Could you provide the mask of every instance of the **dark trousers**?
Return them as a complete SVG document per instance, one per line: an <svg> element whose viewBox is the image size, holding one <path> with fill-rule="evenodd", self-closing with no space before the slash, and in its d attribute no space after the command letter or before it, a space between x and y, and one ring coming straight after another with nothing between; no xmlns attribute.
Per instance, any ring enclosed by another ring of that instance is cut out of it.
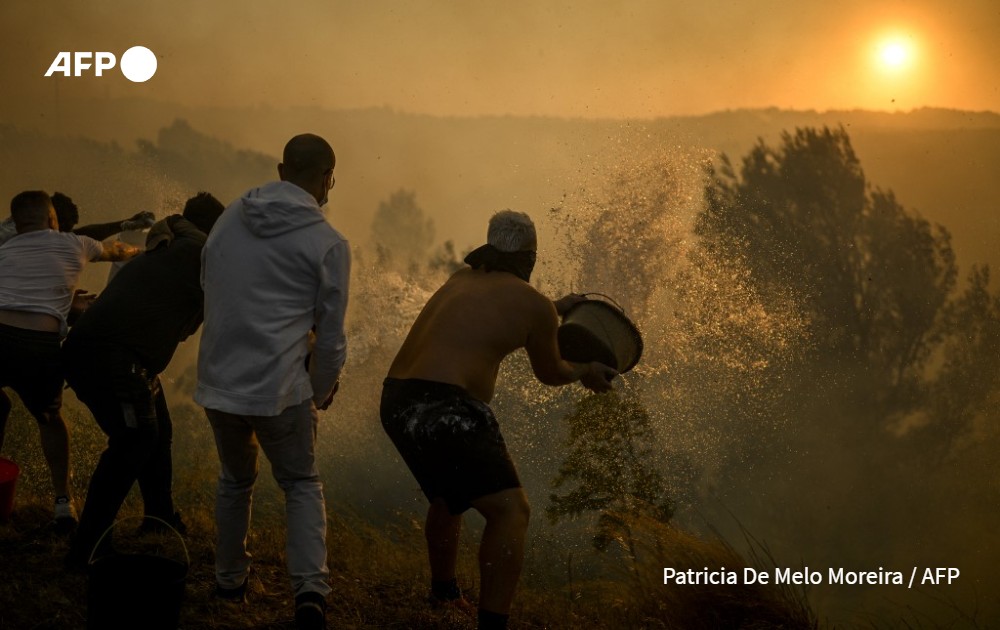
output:
<svg viewBox="0 0 1000 630"><path fill-rule="evenodd" d="M81 401L89 408L101 430L108 436L108 446L101 456L89 484L87 496L74 543L74 552L89 554L101 536L113 523L133 484L137 481L143 498L144 514L172 522L174 513L172 497L172 425L166 401L157 377L146 373L131 352L123 348L75 341L70 338L63 346L63 363L67 381Z"/></svg>
<svg viewBox="0 0 1000 630"><path fill-rule="evenodd" d="M0 324L0 387L9 386L19 395L27 409L40 424L45 424L60 411L63 380L60 364L60 339L58 334L17 328ZM11 407L10 399L0 390L0 447L2 447L5 426Z"/></svg>

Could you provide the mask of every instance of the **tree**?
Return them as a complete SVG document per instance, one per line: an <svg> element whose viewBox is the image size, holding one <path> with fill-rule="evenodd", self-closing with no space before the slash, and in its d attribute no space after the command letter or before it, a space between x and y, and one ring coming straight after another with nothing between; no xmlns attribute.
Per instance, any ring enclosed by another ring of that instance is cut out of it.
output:
<svg viewBox="0 0 1000 630"><path fill-rule="evenodd" d="M706 206L697 218L695 230L711 253L745 264L758 291L764 296L794 294L799 308L809 322L817 359L862 370L873 392L887 392L890 399L915 387L935 343L936 322L955 285L957 270L948 232L904 209L890 192L870 187L844 129L806 129L783 134L780 148L774 149L760 141L744 159L738 177L725 156L719 169L712 169L705 192Z"/></svg>
<svg viewBox="0 0 1000 630"><path fill-rule="evenodd" d="M928 451L947 456L962 439L976 437L970 434L978 428L982 433L997 432L997 403L1000 398L1000 295L989 292L990 272L988 267L974 267L969 276L969 287L947 308L945 328L956 333L945 337L942 344L943 364L932 384L927 426L919 428L925 440L931 443Z"/></svg>
<svg viewBox="0 0 1000 630"><path fill-rule="evenodd" d="M464 257L472 250L465 251L461 256L456 252L453 240L447 240L441 245L433 255L428 263L431 270L440 271L450 275L465 267Z"/></svg>
<svg viewBox="0 0 1000 630"><path fill-rule="evenodd" d="M426 217L416 201L415 192L401 189L391 194L388 201L381 202L372 222L372 237L377 249L381 261L398 271L413 271L427 260L427 252L434 240L434 221Z"/></svg>
<svg viewBox="0 0 1000 630"><path fill-rule="evenodd" d="M207 190L225 202L242 194L248 189L274 177L274 158L252 151L237 149L228 143L197 131L185 120L177 119L168 127L161 128L158 132L156 144L143 140L138 141L139 154L150 162L156 170L182 183L191 190Z"/></svg>
<svg viewBox="0 0 1000 630"><path fill-rule="evenodd" d="M638 400L613 393L589 396L579 402L574 413L567 418L570 427L569 452L553 482L555 488L575 484L565 495L551 494L547 513L552 523L566 517L577 517L586 512L596 512L598 517L592 545L603 552L615 539L622 542L634 561L636 552L629 520L640 516L651 516L662 522L668 522L673 513L672 502L667 498L665 481L653 462L653 433L649 414Z"/></svg>
<svg viewBox="0 0 1000 630"><path fill-rule="evenodd" d="M685 190L690 179L685 171L690 165L676 160L671 156L656 153L649 159L627 158L609 173L607 184L590 193L571 213L564 213L562 208L552 209L570 228L566 235L566 258L578 266L573 281L582 290L609 293L633 318L644 319L654 308L654 294L664 279L671 274L678 260L685 229L678 216L684 213L686 201L691 195Z"/></svg>

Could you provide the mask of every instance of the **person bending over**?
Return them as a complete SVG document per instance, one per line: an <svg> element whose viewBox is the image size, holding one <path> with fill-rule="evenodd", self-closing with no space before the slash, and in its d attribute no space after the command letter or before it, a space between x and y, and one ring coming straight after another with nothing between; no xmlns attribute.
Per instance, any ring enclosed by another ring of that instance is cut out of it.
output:
<svg viewBox="0 0 1000 630"><path fill-rule="evenodd" d="M70 498L68 432L60 411L62 398L63 376L59 358L60 344L68 329L67 321L74 301L75 286L86 263L93 261L118 261L128 259L138 253L138 249L116 242L104 244L89 237L58 231L56 214L49 195L42 191L24 191L11 200L11 214L18 233L0 247L0 387L8 386L16 392L38 424L43 452L51 474L55 497L55 520L65 529L76 523L76 510ZM0 449L2 445L7 416L0 416Z"/></svg>
<svg viewBox="0 0 1000 630"><path fill-rule="evenodd" d="M84 568L103 532L112 525L133 484L137 481L142 495L145 515L156 518L143 521L143 530L166 529L161 520L184 534L185 527L175 511L172 496L172 422L158 375L167 367L179 343L194 333L202 323L204 296L200 283L202 247L225 206L208 193L201 193L186 202L182 215L173 215L155 224L147 236L146 251L125 265L72 328L61 349L66 379L80 400L87 405L101 430L108 436L108 446L102 454L92 476L76 536L66 560L71 568Z"/></svg>
<svg viewBox="0 0 1000 630"><path fill-rule="evenodd" d="M575 364L561 360L557 345L558 316L582 298L570 295L554 303L527 283L535 261L537 241L534 226L528 215L508 210L495 214L489 222L487 244L472 252L465 260L470 266L455 273L433 294L414 323L389 370L383 386L380 411L382 425L430 502L425 528L432 582L431 601L463 600L454 578L462 516L471 506L486 518L479 555L480 575L479 628L505 628L522 564L530 507L490 406L501 361L515 350L525 347L535 376L546 385L564 385L578 381L593 392L609 390L616 371L599 363Z"/></svg>
<svg viewBox="0 0 1000 630"><path fill-rule="evenodd" d="M55 192L50 198L56 213L59 232L70 232L102 241L121 232L131 230L140 230L148 228L156 221L153 213L144 211L125 219L111 222L75 227L79 220L78 208L71 198L61 192ZM5 425L11 409L11 401L4 392L0 389L0 446L3 442L2 429ZM17 234L15 220L11 217L0 222L0 246ZM89 305L92 295L79 296L80 311ZM75 308L70 314L70 324L77 312Z"/></svg>

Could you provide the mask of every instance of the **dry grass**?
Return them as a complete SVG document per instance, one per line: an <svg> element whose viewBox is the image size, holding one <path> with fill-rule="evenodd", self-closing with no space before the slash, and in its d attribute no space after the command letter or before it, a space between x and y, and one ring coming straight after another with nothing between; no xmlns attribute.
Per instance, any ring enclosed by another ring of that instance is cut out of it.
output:
<svg viewBox="0 0 1000 630"><path fill-rule="evenodd" d="M331 626L351 628L470 628L473 622L455 611L432 610L425 602L425 573L421 535L401 528L381 532L352 518L331 516L329 540L332 593L329 598ZM0 526L0 557L4 558L5 576L0 582L0 629L70 629L86 627L87 576L65 571L62 562L69 541L52 528L49 504L19 496L17 509L9 522ZM189 531L186 541L191 560L181 618L181 627L220 630L240 628L290 628L293 604L284 563L284 529L279 523L268 523L256 518L249 543L254 557L248 604L231 604L214 599L213 548L214 528L209 511L186 512ZM180 558L179 544L166 539L164 555ZM116 545L121 545L116 528Z"/></svg>
<svg viewBox="0 0 1000 630"><path fill-rule="evenodd" d="M528 565L512 613L512 628L815 628L804 601L774 589L669 587L662 584L663 567L742 566L743 560L730 548L657 523L642 522L635 525L639 562L633 563L624 555L569 552L541 534L529 542ZM249 546L254 558L248 604L236 606L213 597L214 481L216 470L210 433L203 419L176 414L175 429L175 497L189 529L186 541L191 560L181 615L182 629L292 628L293 603L285 567L283 503L264 463L256 494ZM426 601L428 575L421 524L416 515L403 513L374 523L372 515L343 512L342 501L328 500L328 545L332 592L328 599L331 628L474 628L474 619L454 609L432 609ZM15 511L9 523L0 524L0 555L4 574L0 582L0 630L85 628L88 576L66 572L62 560L69 540L53 530L49 484L32 421L18 408L11 419L4 451L22 464ZM87 413L69 403L66 411L73 429L74 496L85 497L85 480L104 444ZM473 602L477 596L477 528L474 518L463 532L458 581ZM137 517L142 511L134 492L119 517ZM567 525L558 532L559 537L589 539L583 528ZM165 554L176 558L180 548L175 541L165 541ZM126 543L116 527L116 546Z"/></svg>
<svg viewBox="0 0 1000 630"><path fill-rule="evenodd" d="M779 628L805 630L817 628L818 624L808 604L806 592L787 585L664 585L662 577L663 566L681 570L724 567L739 574L741 581L744 568L750 566L760 570L773 571L774 563L764 548L758 545L749 563L725 541L719 538L699 537L673 526L645 517L634 520L633 531L637 549L636 569L629 577L631 594L637 620L650 627L703 629L728 628Z"/></svg>
<svg viewBox="0 0 1000 630"><path fill-rule="evenodd" d="M744 566L738 555L722 543L707 542L677 529L656 524L641 534L641 560L634 571L623 568L573 583L571 563L568 583L551 588L526 584L519 594L513 615L513 628L810 628L816 625L803 601L773 589L742 587L671 587L662 585L662 567ZM408 521L385 528L375 528L358 517L330 515L328 544L333 592L329 598L331 627L358 628L472 628L473 620L454 610L434 610L425 602L427 578L421 531ZM10 522L0 526L0 554L4 559L6 576L0 583L0 628L85 628L87 576L64 572L61 561L68 542L50 527L51 512L47 503L22 497ZM284 565L283 525L256 517L250 540L254 561L248 605L232 605L213 598L214 576L212 567L214 528L210 510L199 509L185 513L189 528L187 540L191 561L181 627L220 630L240 628L291 628L292 601ZM464 542L460 574L465 587L476 574L469 560L475 558L474 535L468 534ZM475 587L468 594L475 599Z"/></svg>

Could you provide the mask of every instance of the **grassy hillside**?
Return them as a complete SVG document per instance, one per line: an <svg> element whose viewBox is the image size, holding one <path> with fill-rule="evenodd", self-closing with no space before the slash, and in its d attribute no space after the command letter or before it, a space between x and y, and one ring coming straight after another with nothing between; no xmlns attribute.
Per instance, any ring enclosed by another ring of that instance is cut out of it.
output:
<svg viewBox="0 0 1000 630"><path fill-rule="evenodd" d="M639 561L626 563L619 553L579 555L552 545L551 532L531 541L521 590L514 606L512 628L701 628L740 627L805 629L817 627L802 590L779 587L663 586L662 566L699 570L704 566L742 567L747 563L723 541L696 537L677 528L652 522L637 526L640 549ZM254 557L247 605L222 602L213 597L214 484L216 465L207 420L192 407L180 404L175 420L175 500L190 531L184 540L190 560L180 626L187 629L290 628L293 603L284 566L283 502L265 463L257 488L249 547ZM429 578L418 514L403 509L381 518L354 508L343 498L335 459L327 458L321 468L327 488L328 522L328 561L331 571L328 621L333 628L474 628L474 619L455 607L433 608L426 601ZM68 572L62 566L68 540L52 528L50 498L33 422L18 405L11 421L5 453L20 462L24 468L11 521L0 525L0 552L4 560L4 578L0 583L0 628L70 630L86 627L88 575ZM116 545L124 553L146 553L181 560L185 555L174 535L133 537L142 511L136 491L132 494L115 529ZM81 498L103 438L90 416L71 399L66 412L73 431L74 492ZM473 518L463 533L458 582L474 602L477 594L476 548L480 530ZM758 568L769 568L765 557ZM334 438L327 430L321 439Z"/></svg>
<svg viewBox="0 0 1000 630"><path fill-rule="evenodd" d="M329 217L354 243L346 384L319 425L321 469L329 499L335 620L351 628L469 623L428 609L422 600L426 577L419 524L426 502L378 425L377 393L390 361L414 317L444 276L439 269L391 270L366 243L375 209L400 188L411 191L441 240L453 239L458 252L482 240L487 215L506 205L531 212L539 223L541 250L533 284L554 298L569 289L602 290L630 303L645 338L641 367L621 380L621 390L649 420L648 457L677 513L670 525L633 521L634 538L604 554L592 550L594 513L552 525L541 518L568 452L568 418L585 394L576 386L555 391L536 383L522 354L504 362L494 405L535 512L517 617L522 627L696 627L707 611L776 601L793 603L795 623L846 627L985 627L1000 617L996 600L1000 495L994 482L1000 364L1000 296L984 275L968 303L966 326L952 326L927 365L926 378L951 365L941 389L878 391L866 366L832 364L816 345L836 330L807 329L811 314L779 294L765 301L754 289L743 262L722 260L701 249L690 220L703 206L704 167L724 151L737 161L760 136L773 146L782 131L803 125L845 125L871 184L895 190L902 205L952 229L959 260L959 292L969 287L969 264L997 256L995 169L1000 162L997 114L927 111L895 115L860 112L726 112L703 117L636 121L597 121L499 118L444 119L385 111L185 110L155 103L111 102L43 126L0 123L0 197L31 186L67 192L79 201L84 222L107 220L143 209L176 213L185 197L204 187L225 199L273 176L277 152L289 135L311 128L333 138L339 158ZM284 626L290 606L282 565L281 499L265 468L255 506L255 556L258 560L257 603L244 610L221 607L210 598L213 485L217 465L209 426L192 400L197 336L181 346L165 376L176 421L177 500L192 528L189 627ZM0 582L0 627L75 627L82 623L83 581L60 571L65 541L49 532L50 499L34 426L18 405L3 452L24 465L15 520L0 528L0 556L14 569L11 579ZM769 548L781 566L841 566L858 569L958 566L963 576L956 585L916 590L878 586L812 587L807 596L813 615L780 592L670 590L661 583L664 566L769 563ZM77 499L81 499L104 438L68 392ZM481 518L469 516L460 579L475 593L474 547ZM81 286L99 290L108 270L96 264ZM716 539L715 530L737 545L745 561ZM928 292L919 282L910 294L918 304ZM917 250L902 248L893 265Z"/></svg>

